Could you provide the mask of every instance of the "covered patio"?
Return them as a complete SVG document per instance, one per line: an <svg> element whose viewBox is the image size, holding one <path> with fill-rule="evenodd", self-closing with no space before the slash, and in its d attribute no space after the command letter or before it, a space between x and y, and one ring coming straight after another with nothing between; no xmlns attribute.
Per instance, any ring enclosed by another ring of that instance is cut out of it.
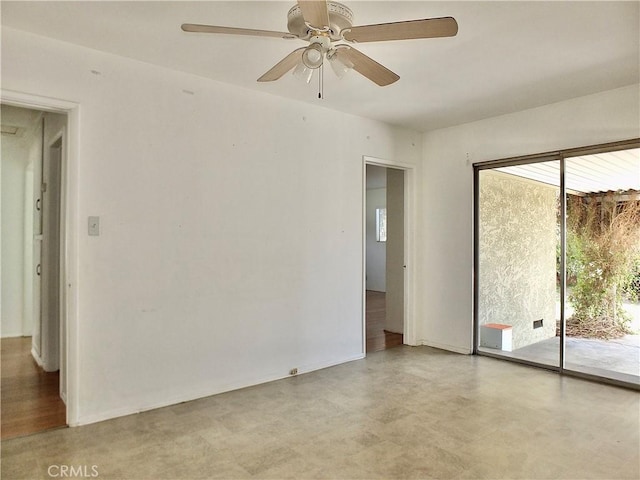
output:
<svg viewBox="0 0 640 480"><path fill-rule="evenodd" d="M480 170L478 174L479 192L479 237L477 250L479 259L478 302L479 352L536 364L558 367L560 363L560 337L556 327L560 320L561 232L566 232L560 208L562 195L561 181L563 177L568 203L570 198L599 205L608 194L620 204L637 199L640 194L640 148L630 148L580 156L566 157L562 162L556 159L527 163L521 163ZM624 333L624 327L614 332L596 333L569 330L568 334L599 338L566 337L563 369L638 386L640 382L640 303L624 296L624 308L631 318L630 329L623 337L604 339L608 334L614 337ZM573 269L572 283L566 286L565 318L570 319L574 313L569 294L575 286L576 274ZM492 335L501 335L502 340L494 344ZM572 214L565 204L565 218ZM502 328L504 333L498 334L496 328Z"/></svg>
<svg viewBox="0 0 640 480"><path fill-rule="evenodd" d="M611 378L621 381L640 385L640 335L632 334L619 339L607 340L567 337L565 345L565 369L598 376ZM500 351L501 356L545 365L558 366L560 337L553 337L510 352Z"/></svg>

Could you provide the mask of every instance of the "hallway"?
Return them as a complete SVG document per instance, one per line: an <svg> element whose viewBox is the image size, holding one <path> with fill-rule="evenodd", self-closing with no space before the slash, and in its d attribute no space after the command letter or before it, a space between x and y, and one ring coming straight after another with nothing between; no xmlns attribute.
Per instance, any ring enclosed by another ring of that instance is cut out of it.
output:
<svg viewBox="0 0 640 480"><path fill-rule="evenodd" d="M389 332L384 329L386 310L386 293L366 290L366 352L370 353L395 347L403 344L403 335L398 333Z"/></svg>
<svg viewBox="0 0 640 480"><path fill-rule="evenodd" d="M1 339L1 362L2 366L1 381L1 440L17 437L66 425L66 407L59 394L59 371L53 372L44 372L35 362L30 352L31 344L31 336Z"/></svg>

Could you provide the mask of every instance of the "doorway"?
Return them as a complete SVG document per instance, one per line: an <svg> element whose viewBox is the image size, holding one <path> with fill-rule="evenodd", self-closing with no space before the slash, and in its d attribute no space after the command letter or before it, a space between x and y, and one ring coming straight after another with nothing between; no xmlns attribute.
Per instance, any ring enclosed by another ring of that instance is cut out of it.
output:
<svg viewBox="0 0 640 480"><path fill-rule="evenodd" d="M2 439L10 438L66 425L65 384L66 373L65 322L62 283L63 224L63 174L65 166L67 115L8 105L2 105L2 366Z"/></svg>
<svg viewBox="0 0 640 480"><path fill-rule="evenodd" d="M365 340L367 353L393 348L404 343L405 315L405 171L401 169L372 164L365 165L366 192L365 197Z"/></svg>

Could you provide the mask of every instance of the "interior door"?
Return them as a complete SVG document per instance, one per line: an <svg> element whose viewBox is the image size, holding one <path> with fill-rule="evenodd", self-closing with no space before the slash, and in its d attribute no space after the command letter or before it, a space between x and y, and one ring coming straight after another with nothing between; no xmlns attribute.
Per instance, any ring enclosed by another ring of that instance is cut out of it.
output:
<svg viewBox="0 0 640 480"><path fill-rule="evenodd" d="M405 172L399 169L387 168L387 185L386 194L387 216L386 274L386 307L385 330L400 334L404 334L404 295L405 269L404 236L405 231L404 222L404 186Z"/></svg>
<svg viewBox="0 0 640 480"><path fill-rule="evenodd" d="M43 178L44 153L43 144L44 120L43 118L41 125L39 150L40 148L40 156L39 161L34 162L33 175L33 269L32 273L33 283L33 319L32 342L32 348L38 362L42 364L42 349L41 340L42 322L41 305L42 253L43 231L43 194L42 190Z"/></svg>
<svg viewBox="0 0 640 480"><path fill-rule="evenodd" d="M43 192L43 220L41 295L41 355L45 371L55 371L59 369L60 361L59 347L60 343L60 203L60 184L62 145L62 138L58 138L55 142L47 147L45 151L45 161L43 171L44 185Z"/></svg>

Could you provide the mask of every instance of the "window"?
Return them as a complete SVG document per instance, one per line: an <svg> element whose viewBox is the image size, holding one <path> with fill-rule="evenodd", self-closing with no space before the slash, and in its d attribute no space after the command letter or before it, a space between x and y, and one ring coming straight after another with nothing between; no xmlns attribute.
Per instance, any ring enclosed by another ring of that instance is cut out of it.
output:
<svg viewBox="0 0 640 480"><path fill-rule="evenodd" d="M376 240L379 242L386 242L387 238L387 228L386 215L387 211L386 208L376 208Z"/></svg>

